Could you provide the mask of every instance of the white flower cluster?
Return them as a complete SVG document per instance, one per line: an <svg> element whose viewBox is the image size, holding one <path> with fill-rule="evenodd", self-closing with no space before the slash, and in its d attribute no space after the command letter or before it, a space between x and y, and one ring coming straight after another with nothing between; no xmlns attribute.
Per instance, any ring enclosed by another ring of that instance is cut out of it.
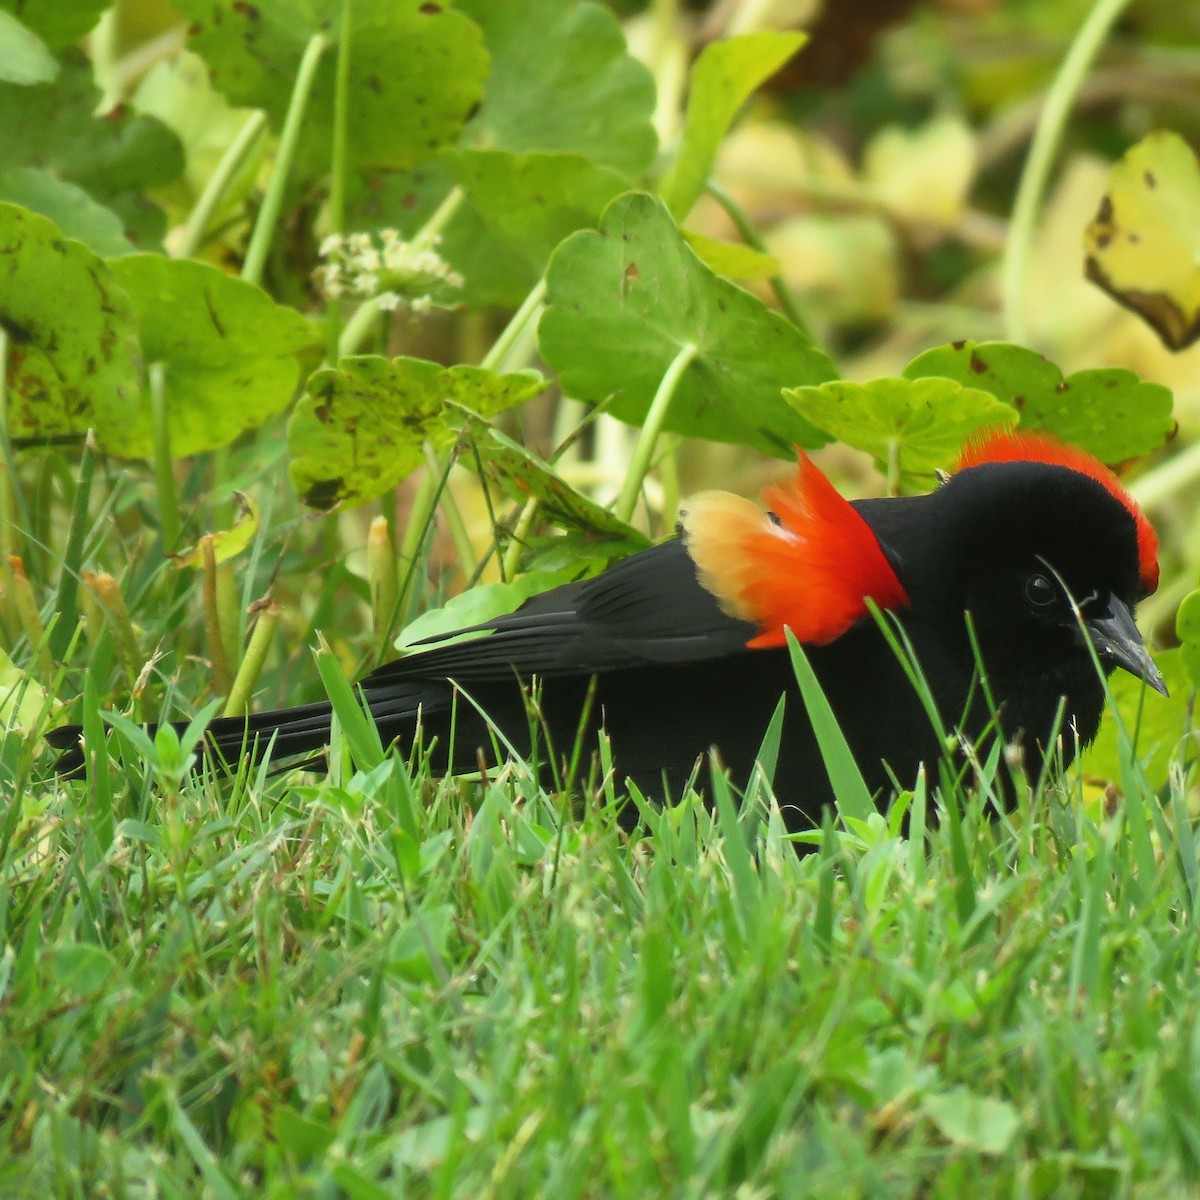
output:
<svg viewBox="0 0 1200 1200"><path fill-rule="evenodd" d="M383 229L374 234L361 232L344 235L329 235L320 243L319 252L324 264L319 273L325 293L330 298L349 297L374 298L381 309L392 311L403 306L416 315L425 313L436 307L448 307L452 301L450 293L463 287L463 279L438 253L439 236L404 241L395 229Z"/></svg>

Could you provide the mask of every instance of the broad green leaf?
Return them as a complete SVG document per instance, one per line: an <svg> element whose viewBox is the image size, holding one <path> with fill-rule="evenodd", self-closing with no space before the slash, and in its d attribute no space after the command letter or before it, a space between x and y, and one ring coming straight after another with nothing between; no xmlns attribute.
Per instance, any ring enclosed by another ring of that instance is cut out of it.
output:
<svg viewBox="0 0 1200 1200"><path fill-rule="evenodd" d="M572 396L595 403L611 399L605 410L627 422L641 425L668 366L688 342L697 347L697 355L682 376L663 427L688 436L744 444L777 457L791 457L793 444L815 447L829 440L782 400L781 387L822 383L837 375L829 359L798 330L755 297L711 273L689 247L660 200L642 193L618 197L605 212L599 232L576 232L556 250L547 273L548 306L539 326L539 346L544 359L560 373L563 389Z"/></svg>
<svg viewBox="0 0 1200 1200"><path fill-rule="evenodd" d="M1085 235L1086 275L1123 305L1142 316L1170 349L1181 350L1200 337L1200 165L1188 144L1173 132L1157 131L1132 147L1110 171L1107 191Z"/></svg>
<svg viewBox="0 0 1200 1200"><path fill-rule="evenodd" d="M50 220L15 205L0 203L0 321L7 335L8 432L15 438L47 438L96 429L100 447L105 449L139 410L139 353L136 321L132 307L106 263L81 243L66 238Z"/></svg>
<svg viewBox="0 0 1200 1200"><path fill-rule="evenodd" d="M1117 670L1109 677L1109 688L1130 736L1135 738L1136 757L1142 763L1152 788L1166 783L1170 758L1190 731L1194 686L1189 672L1186 647L1154 652L1154 659L1169 690L1169 697L1163 697L1127 671ZM1100 783L1120 783L1122 776L1118 727L1111 714L1105 714L1096 740L1080 757L1080 768L1085 779Z"/></svg>
<svg viewBox="0 0 1200 1200"><path fill-rule="evenodd" d="M132 300L140 323L142 350L146 364L164 363L171 454L177 458L221 447L283 410L294 397L300 370L297 354L316 345L316 328L296 311L275 303L261 288L233 277L205 263L139 253L112 262L113 275ZM106 449L128 457L150 457L153 447L149 420L144 419L108 436Z"/></svg>
<svg viewBox="0 0 1200 1200"><path fill-rule="evenodd" d="M361 356L344 359L337 368L320 369L312 376L289 422L288 443L292 458L290 472L293 486L309 506L326 510L337 504L363 504L397 483L422 463L424 442L440 447L452 442L464 418L456 405L482 416L490 416L521 403L542 391L547 382L534 371L503 375L473 366L444 367L421 359Z"/></svg>
<svg viewBox="0 0 1200 1200"><path fill-rule="evenodd" d="M16 167L0 171L0 201L22 206L51 219L66 236L82 242L100 256L115 257L133 252L134 246L124 237L122 220L113 211L98 203L83 189L44 170L30 167Z"/></svg>
<svg viewBox="0 0 1200 1200"><path fill-rule="evenodd" d="M1171 392L1163 386L1139 380L1133 372L1122 368L1084 369L1064 379L1060 369L1035 352L1013 344L963 341L929 350L908 363L903 375L910 380L934 375L956 380L965 386L989 392L1019 412L1021 429L1043 430L1084 449L1110 465L1145 454L1160 446L1173 429Z"/></svg>
<svg viewBox="0 0 1200 1200"><path fill-rule="evenodd" d="M56 78L59 68L57 61L40 38L9 12L0 7L0 81L23 86L49 82Z"/></svg>
<svg viewBox="0 0 1200 1200"><path fill-rule="evenodd" d="M454 150L442 155L491 238L529 263L528 285L537 282L554 247L573 231L596 225L607 203L628 187L622 177L611 169L594 165L576 153L537 153L517 154L500 150Z"/></svg>
<svg viewBox="0 0 1200 1200"><path fill-rule="evenodd" d="M157 119L118 110L99 119L94 114L101 95L93 82L90 62L73 48L62 55L62 73L52 86L20 87L0 84L0 129L4 129L4 168L36 167L83 189L94 201L117 213L127 238L146 249L160 242L166 228L165 214L144 195L147 190L164 187L178 178L183 168L183 156L177 137Z"/></svg>
<svg viewBox="0 0 1200 1200"><path fill-rule="evenodd" d="M965 1088L956 1088L951 1090L926 1096L922 1102L922 1109L946 1139L958 1146L989 1155L1000 1155L1006 1152L1021 1129L1021 1121L1017 1109L1007 1101L978 1095Z"/></svg>
<svg viewBox="0 0 1200 1200"><path fill-rule="evenodd" d="M234 491L238 512L231 528L208 535L185 550L167 555L178 569L188 568L203 569L206 559L204 540L211 540L214 563L219 564L230 560L245 550L252 542L259 528L259 513L252 497L242 491Z"/></svg>
<svg viewBox="0 0 1200 1200"><path fill-rule="evenodd" d="M967 438L980 429L1017 423L1014 410L989 393L945 378L932 377L916 379L881 378L865 383L833 381L816 386L785 390L784 395L807 420L834 438L873 455L880 470L907 483L925 484L938 468L950 468Z"/></svg>
<svg viewBox="0 0 1200 1200"><path fill-rule="evenodd" d="M1193 688L1200 687L1200 589L1188 594L1180 604L1176 618L1176 634L1180 642L1180 656Z"/></svg>
<svg viewBox="0 0 1200 1200"><path fill-rule="evenodd" d="M93 29L104 10L110 7L112 0L0 0L0 9L17 15L25 26L50 47L57 48L77 41Z"/></svg>
<svg viewBox="0 0 1200 1200"><path fill-rule="evenodd" d="M558 475L552 467L499 431L473 421L470 427L473 434L472 451L462 454L460 461L471 469L480 470L487 483L497 485L511 498L521 503L536 499L539 504L539 515L558 528L576 531L606 542L618 542L630 552L650 545L649 539L639 531L577 491Z"/></svg>
<svg viewBox="0 0 1200 1200"><path fill-rule="evenodd" d="M652 123L656 92L649 71L628 54L620 25L609 10L589 0L522 0L518 3L498 3L494 0L460 0L458 7L481 27L493 62L481 110L467 128L462 145L516 151L577 152L594 163L613 167L634 177L653 161L657 142Z"/></svg>
<svg viewBox="0 0 1200 1200"><path fill-rule="evenodd" d="M349 77L350 120L348 153L352 166L401 169L420 161L456 140L470 111L480 102L489 61L479 31L471 21L439 0L354 0ZM282 123L303 53L314 34L323 33L331 40L317 71L304 122L305 161L323 173L327 168L332 127L335 71L342 7L340 0L281 0L252 4L236 0L175 0L188 22L189 46L209 62L213 84L235 104L264 108L277 129Z"/></svg>
<svg viewBox="0 0 1200 1200"><path fill-rule="evenodd" d="M686 116L678 156L659 188L661 196L673 215L682 221L703 190L720 145L741 106L759 86L788 61L806 41L806 34L765 31L746 34L710 44L703 50L692 68Z"/></svg>
<svg viewBox="0 0 1200 1200"><path fill-rule="evenodd" d="M751 280L767 278L779 274L781 269L779 261L771 255L756 250L748 245L717 240L690 230L683 230L687 242L703 263L716 274L732 280Z"/></svg>
<svg viewBox="0 0 1200 1200"><path fill-rule="evenodd" d="M468 629L499 616L513 612L532 596L539 594L568 581L575 576L570 570L529 572L510 582L478 585L452 598L440 607L423 613L401 631L394 643L398 649L419 649L417 642Z"/></svg>

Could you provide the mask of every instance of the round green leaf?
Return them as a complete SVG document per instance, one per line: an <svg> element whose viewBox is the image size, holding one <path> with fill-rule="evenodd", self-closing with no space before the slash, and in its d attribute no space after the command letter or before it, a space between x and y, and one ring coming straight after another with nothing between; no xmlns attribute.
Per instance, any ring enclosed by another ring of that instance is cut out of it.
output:
<svg viewBox="0 0 1200 1200"><path fill-rule="evenodd" d="M574 233L554 254L547 274L548 306L539 326L539 346L544 359L558 371L566 393L594 403L611 399L605 410L630 424L641 424L668 366L689 342L699 350L679 381L664 427L684 435L748 445L773 456L791 457L794 443L813 448L829 440L782 399L780 387L821 383L837 375L828 358L797 329L750 294L713 274L692 251L661 202L654 197L636 193L619 197L606 209L599 232Z"/></svg>
<svg viewBox="0 0 1200 1200"><path fill-rule="evenodd" d="M163 212L143 195L147 189L165 187L179 177L183 169L183 152L176 136L157 119L121 109L99 118L94 115L100 97L88 60L75 49L62 54L62 72L53 85L22 87L0 84L0 128L4 129L4 167L35 167L84 190L95 202L117 213L125 235L145 249L160 241L167 225Z"/></svg>
<svg viewBox="0 0 1200 1200"><path fill-rule="evenodd" d="M678 156L659 188L661 196L673 214L682 221L703 190L720 146L736 114L755 89L777 71L799 50L806 40L805 34L761 31L714 42L705 47L692 67L686 116Z"/></svg>
<svg viewBox="0 0 1200 1200"><path fill-rule="evenodd" d="M1148 453L1163 443L1173 428L1171 391L1160 385L1141 381L1132 371L1116 368L1082 370L1065 378L1057 367L1032 350L1006 343L977 343L966 341L932 349L916 357L903 371L907 379L939 375L988 392L1016 409L1023 429L1042 429L1110 464Z"/></svg>
<svg viewBox="0 0 1200 1200"><path fill-rule="evenodd" d="M59 68L58 63L39 37L7 11L0 9L0 81L23 86L50 82L57 76Z"/></svg>
<svg viewBox="0 0 1200 1200"><path fill-rule="evenodd" d="M421 359L361 356L344 359L337 368L320 369L311 378L289 422L288 443L292 458L290 473L294 487L308 505L325 510L338 504L361 505L395 484L422 464L425 441L441 447L455 438L463 417L455 405L486 417L523 402L543 390L547 382L534 371L504 375L472 366L445 367Z"/></svg>
<svg viewBox="0 0 1200 1200"><path fill-rule="evenodd" d="M186 456L221 447L284 409L294 396L300 369L296 354L317 344L314 327L296 311L277 304L261 289L201 262L138 253L112 262L113 275L132 300L141 328L142 353L147 364L162 363L165 368L165 390L172 457ZM108 435L105 449L127 457L149 457L153 452L152 431L147 418Z"/></svg>
<svg viewBox="0 0 1200 1200"><path fill-rule="evenodd" d="M650 72L628 54L620 25L609 10L589 0L522 0L518 3L499 3L495 0L460 0L458 7L482 28L492 63L482 108L467 130L462 144L518 151L574 151L594 162L637 176L650 165L658 146L652 123L656 92Z"/></svg>
<svg viewBox="0 0 1200 1200"><path fill-rule="evenodd" d="M352 165L400 169L425 159L457 138L468 115L481 99L489 61L477 26L441 0L354 0L349 77L349 157ZM331 41L317 72L305 117L303 138L308 160L327 170L333 118L337 44L341 31L342 0L275 0L246 3L241 0L176 0L176 6L189 21L189 46L208 60L214 85L236 104L264 108L278 129L284 119L300 60L313 35L323 32Z"/></svg>
<svg viewBox="0 0 1200 1200"><path fill-rule="evenodd" d="M11 437L39 439L83 432L94 426L102 447L140 412L138 342L133 308L106 263L80 242L66 238L50 220L17 206L0 202L0 323L7 336L8 429Z"/></svg>
<svg viewBox="0 0 1200 1200"><path fill-rule="evenodd" d="M1159 130L1132 147L1110 171L1107 191L1085 235L1086 274L1119 303L1142 316L1170 349L1181 350L1200 337L1200 165L1188 144L1176 134Z"/></svg>
<svg viewBox="0 0 1200 1200"><path fill-rule="evenodd" d="M451 150L442 154L489 234L528 262L534 282L541 274L552 251L571 232L596 225L606 205L628 186L620 175L610 169L595 165L576 153L537 153L517 154L500 150Z"/></svg>
<svg viewBox="0 0 1200 1200"><path fill-rule="evenodd" d="M962 385L948 378L913 379L882 378L865 383L834 381L815 386L785 390L784 395L805 418L837 440L871 454L882 471L907 483L925 483L938 469L951 467L967 438L980 429L1016 423L1016 413L990 393Z"/></svg>
<svg viewBox="0 0 1200 1200"><path fill-rule="evenodd" d="M99 204L85 190L38 168L16 167L0 171L0 201L20 205L51 219L66 236L82 242L98 254L107 257L116 257L133 252L134 248L124 236L122 221L113 211Z"/></svg>

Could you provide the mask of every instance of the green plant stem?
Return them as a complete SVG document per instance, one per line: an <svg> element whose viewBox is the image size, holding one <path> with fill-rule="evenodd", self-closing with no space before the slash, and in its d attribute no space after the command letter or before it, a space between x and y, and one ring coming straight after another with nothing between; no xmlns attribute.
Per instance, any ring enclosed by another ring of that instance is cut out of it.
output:
<svg viewBox="0 0 1200 1200"><path fill-rule="evenodd" d="M266 114L260 110L251 113L242 128L226 150L187 218L177 252L177 257L190 257L195 255L202 243L208 227L235 178L244 166L251 152L267 128Z"/></svg>
<svg viewBox="0 0 1200 1200"><path fill-rule="evenodd" d="M501 562L501 576L507 582L519 574L520 564L520 557L540 506L538 497L531 497L522 508Z"/></svg>
<svg viewBox="0 0 1200 1200"><path fill-rule="evenodd" d="M165 366L161 361L150 364L148 373L153 435L154 465L163 551L170 554L177 548L181 530L177 492L170 447L169 417L165 397Z"/></svg>
<svg viewBox="0 0 1200 1200"><path fill-rule="evenodd" d="M330 191L328 208L330 233L339 236L345 233L346 207L346 183L348 170L349 80L353 41L353 0L343 0L341 25L336 57ZM339 297L329 296L326 308L327 356L331 362L337 360L342 321L342 302Z"/></svg>
<svg viewBox="0 0 1200 1200"><path fill-rule="evenodd" d="M342 19L336 58L332 144L331 179L329 203L330 231L336 234L344 233L348 151L349 101L349 82L353 37L353 0L342 0Z"/></svg>
<svg viewBox="0 0 1200 1200"><path fill-rule="evenodd" d="M678 383L698 352L698 347L689 341L683 345L665 372L637 438L629 468L615 506L616 515L627 523L632 521L644 480L649 470L657 440L669 411Z"/></svg>
<svg viewBox="0 0 1200 1200"><path fill-rule="evenodd" d="M438 459L428 442L424 448L427 470L436 475L447 475L446 483L442 493L441 504L445 512L450 532L464 573L468 578L477 571L478 563L463 516L449 484L448 465Z"/></svg>
<svg viewBox="0 0 1200 1200"><path fill-rule="evenodd" d="M705 189L721 206L734 224L746 244L760 253L769 253L763 240L745 212L721 185L710 179ZM813 330L781 273L777 273L769 277L768 282L783 312L808 340L816 341Z"/></svg>
<svg viewBox="0 0 1200 1200"><path fill-rule="evenodd" d="M363 301L342 328L337 345L337 355L339 359L356 353L372 332L382 312L374 298Z"/></svg>
<svg viewBox="0 0 1200 1200"><path fill-rule="evenodd" d="M258 614L250 640L230 690L223 712L224 717L245 715L249 709L249 702L266 657L269 647L279 623L281 611L280 606L269 597L258 606Z"/></svg>
<svg viewBox="0 0 1200 1200"><path fill-rule="evenodd" d="M206 636L213 677L213 685L218 694L228 695L232 687L233 675L225 650L225 638L222 631L221 614L217 582L217 568L213 535L205 534L200 543L203 559L203 572L202 595Z"/></svg>
<svg viewBox="0 0 1200 1200"><path fill-rule="evenodd" d="M530 292L480 363L486 369L502 371L509 365L509 356L520 339L526 327L539 316L545 299L547 288L544 276Z"/></svg>
<svg viewBox="0 0 1200 1200"><path fill-rule="evenodd" d="M402 578L399 593L398 607L402 616L406 612L416 572L417 559L428 528L432 520L440 490L441 479L434 472L427 470L420 480L412 500L398 554Z"/></svg>
<svg viewBox="0 0 1200 1200"><path fill-rule="evenodd" d="M321 58L329 44L327 36L318 32L310 38L301 60L281 133L274 166L246 253L241 274L242 279L256 284L260 283L271 242L282 208L283 198L299 142L304 115Z"/></svg>
<svg viewBox="0 0 1200 1200"><path fill-rule="evenodd" d="M89 430L85 438L73 500L68 535L63 555L62 568L57 585L55 610L59 618L51 633L50 644L51 652L58 661L64 661L78 623L78 591L85 539L89 529L89 508L96 461L94 432Z"/></svg>
<svg viewBox="0 0 1200 1200"><path fill-rule="evenodd" d="M1027 270L1036 224L1049 177L1074 100L1094 59L1114 22L1131 0L1097 0L1076 35L1045 98L1017 189L1004 256L1002 276L1003 304L1007 339L1025 345L1029 339L1024 307Z"/></svg>
<svg viewBox="0 0 1200 1200"><path fill-rule="evenodd" d="M461 186L455 185L447 194L430 217L413 238L413 243L432 242L439 238L465 199L465 193Z"/></svg>

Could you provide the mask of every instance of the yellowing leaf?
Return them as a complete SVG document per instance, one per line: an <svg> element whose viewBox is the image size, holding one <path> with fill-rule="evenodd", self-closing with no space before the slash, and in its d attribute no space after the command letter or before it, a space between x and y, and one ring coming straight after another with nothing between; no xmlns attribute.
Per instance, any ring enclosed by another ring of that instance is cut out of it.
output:
<svg viewBox="0 0 1200 1200"><path fill-rule="evenodd" d="M915 131L890 126L873 137L864 154L864 174L886 208L900 216L948 225L958 218L974 177L977 159L975 139L967 125L956 117L942 114Z"/></svg>
<svg viewBox="0 0 1200 1200"><path fill-rule="evenodd" d="M29 732L41 724L47 716L56 711L60 707L40 685L14 664L4 651L0 651L0 730L25 733Z"/></svg>
<svg viewBox="0 0 1200 1200"><path fill-rule="evenodd" d="M1159 130L1135 145L1110 171L1107 191L1085 235L1086 275L1121 304L1142 316L1170 349L1181 350L1200 338L1200 166L1188 145L1175 134Z"/></svg>
<svg viewBox="0 0 1200 1200"><path fill-rule="evenodd" d="M238 513L233 526L228 530L206 535L189 548L178 553L169 555L176 567L182 569L186 567L204 568L204 544L207 539L212 541L214 561L218 564L230 560L248 547L257 532L259 524L259 514L252 498L246 494L239 491L234 493L238 504Z"/></svg>

